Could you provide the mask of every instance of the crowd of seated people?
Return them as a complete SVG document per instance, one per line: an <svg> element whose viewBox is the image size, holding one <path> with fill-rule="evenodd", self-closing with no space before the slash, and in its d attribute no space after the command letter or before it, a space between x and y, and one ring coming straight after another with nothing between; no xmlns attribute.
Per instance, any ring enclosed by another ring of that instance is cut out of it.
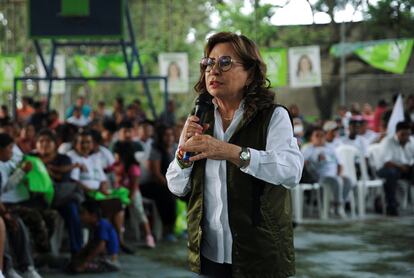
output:
<svg viewBox="0 0 414 278"><path fill-rule="evenodd" d="M109 271L119 270L118 253L134 254L134 250L125 241L126 217L137 217L143 232L143 244L149 248L155 248L158 240L177 241L174 226L176 219L176 198L168 191L164 174L176 151L179 131L175 125L174 109L169 109L159 122L147 118L138 99L127 105L121 97L116 98L112 112L102 100L95 109L88 105L84 96L79 96L73 105L67 109L64 120L55 109L47 112L45 101L34 101L29 97L23 97L21 107L17 109L16 120L12 119L7 106L2 107L0 121L0 278L41 277L34 264L37 258L51 253L51 239L61 218L64 223L68 245L64 252L70 252L70 259L64 270L73 273ZM155 205L161 219L163 228L162 238L156 239L152 231L150 210L144 207L144 199L148 199ZM86 227L90 230L87 242L83 232Z"/></svg>
<svg viewBox="0 0 414 278"><path fill-rule="evenodd" d="M395 127L395 132L387 132L388 122L391 116L394 105L387 105L386 100L380 100L374 111L368 103L364 105L362 110L357 102L352 104L350 108L339 106L337 116L330 120L308 123L295 104L291 106L295 133L305 158L305 168L302 183L313 183L328 184L332 189L334 197L334 211L337 216L346 217L344 210L344 205L349 199L349 194L356 184L351 182L341 170L342 162L337 156L338 147L342 145L349 145L355 147L368 164L368 176L383 178L386 207L382 207L379 197L375 198L373 206L376 212L385 211L387 215L396 216L400 214L400 202L397 197L400 178L404 180L409 184L414 185L414 95L410 95L405 99L404 118L399 120ZM375 156L378 160L374 162L368 159L368 150L374 143L377 147ZM358 166L360 162L356 158L355 162L358 178L361 174ZM408 190L414 190L411 186Z"/></svg>
<svg viewBox="0 0 414 278"><path fill-rule="evenodd" d="M3 105L0 114L0 277L41 277L34 265L37 257L51 252L51 239L60 218L64 220L68 242L67 250L71 255L66 270L73 273L119 270L118 253L123 252L129 254L135 252L125 241L125 218L134 216L141 225L144 244L151 249L156 247L151 218L144 206L144 200L149 199L155 204L163 225L163 240L175 242L174 225L176 221L176 200L166 186L165 174L169 164L174 158L182 124L176 120L172 101L157 123L148 119L138 99L127 105L119 96L115 101L111 110L104 101L99 101L95 108L88 105L84 96L79 96L66 112L63 119L56 110L47 111L45 102L23 97L21 106L17 111L17 121L11 119L8 107ZM381 100L374 110L366 103L361 110L356 103L349 108L340 106L336 119L308 123L296 104L291 106L295 135L300 143L306 161L305 166L315 182L325 183L332 187L334 193L333 212L342 218L346 216L345 207L349 193L355 185L343 174L341 162L334 150L344 144L352 145L367 159L369 145L379 144L380 162L373 174L383 178L386 197L386 207L382 208L389 215L398 215L397 179L413 180L414 150L413 128L414 118L414 96L409 96L406 100L405 120L397 124L396 134L386 134L386 128L392 106ZM35 183L38 178L53 188L53 195L47 190ZM83 228L90 228L89 237L87 241L83 234Z"/></svg>

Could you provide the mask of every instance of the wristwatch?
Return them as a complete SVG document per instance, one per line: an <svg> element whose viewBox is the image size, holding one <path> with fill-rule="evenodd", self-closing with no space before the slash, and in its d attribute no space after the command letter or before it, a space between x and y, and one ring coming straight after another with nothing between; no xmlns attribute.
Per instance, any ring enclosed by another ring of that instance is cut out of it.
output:
<svg viewBox="0 0 414 278"><path fill-rule="evenodd" d="M251 156L250 153L249 149L246 147L242 147L241 151L239 155L239 156L240 161L239 168L243 168L249 165Z"/></svg>

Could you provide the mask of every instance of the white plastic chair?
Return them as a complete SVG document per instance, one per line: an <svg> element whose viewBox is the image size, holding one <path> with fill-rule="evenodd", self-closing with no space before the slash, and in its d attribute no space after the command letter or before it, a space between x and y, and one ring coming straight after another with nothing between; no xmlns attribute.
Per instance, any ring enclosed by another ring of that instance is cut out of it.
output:
<svg viewBox="0 0 414 278"><path fill-rule="evenodd" d="M359 217L363 218L366 213L366 199L368 195L368 190L373 188L380 191L381 199L384 209L385 207L385 195L383 189L383 179L377 179L371 180L368 174L368 170L365 158L361 152L353 146L347 145L340 145L336 150L343 167L344 175L351 179L352 182L356 184L357 193L358 213ZM357 159L359 162L361 177L361 179L357 179L355 163ZM374 164L376 163L374 160Z"/></svg>
<svg viewBox="0 0 414 278"><path fill-rule="evenodd" d="M304 191L311 190L316 192L312 192L314 197L316 195L317 209L318 216L321 217L321 212L322 212L321 208L320 189L320 185L317 183L309 184L311 183L301 183L292 189L292 195L293 207L294 219L296 223L300 223L303 222L303 211L305 206L304 205ZM312 198L311 203L313 206L314 198L313 200Z"/></svg>
<svg viewBox="0 0 414 278"><path fill-rule="evenodd" d="M349 145L345 145L343 144L336 148L335 150L337 154L343 169L343 176L348 177L352 183L356 185L357 190L358 208L358 213L361 218L364 214L365 207L363 187L362 185L358 184L355 163L356 160L364 160L364 158L360 152L356 147ZM355 217L355 200L354 191L352 187L348 198L350 202L351 208L351 217Z"/></svg>
<svg viewBox="0 0 414 278"><path fill-rule="evenodd" d="M320 185L322 189L322 206L321 219L328 219L329 215L330 205L332 199L334 199L333 189L332 189L331 185L322 183L320 183ZM349 201L351 206L351 218L355 217L355 200L354 195L352 190L351 189L349 197Z"/></svg>
<svg viewBox="0 0 414 278"><path fill-rule="evenodd" d="M374 179L369 179L369 178L368 174L364 174L362 178L365 179L367 189L368 188L377 189L377 191L379 191L382 206L383 210L383 214L386 214L386 209L385 194L383 186L384 182L384 180L378 177L376 173L381 166L380 156L381 152L381 148L380 144L376 143L377 144L372 144L368 146L368 158L369 166L371 167L371 171L374 177ZM366 172L365 170L364 173Z"/></svg>

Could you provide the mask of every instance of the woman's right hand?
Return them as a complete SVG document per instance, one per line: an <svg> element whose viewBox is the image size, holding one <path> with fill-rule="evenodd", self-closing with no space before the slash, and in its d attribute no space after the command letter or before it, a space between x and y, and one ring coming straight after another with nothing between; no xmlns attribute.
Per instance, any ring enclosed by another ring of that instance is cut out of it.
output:
<svg viewBox="0 0 414 278"><path fill-rule="evenodd" d="M187 119L185 123L182 131L180 140L179 145L183 145L185 143L193 136L197 134L202 134L209 126L207 123L202 126L198 123L200 119L196 116L194 115L190 115Z"/></svg>

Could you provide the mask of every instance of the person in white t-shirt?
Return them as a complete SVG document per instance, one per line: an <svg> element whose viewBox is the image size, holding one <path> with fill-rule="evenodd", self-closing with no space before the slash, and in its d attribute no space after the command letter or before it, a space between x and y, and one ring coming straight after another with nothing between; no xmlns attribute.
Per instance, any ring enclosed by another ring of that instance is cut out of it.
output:
<svg viewBox="0 0 414 278"><path fill-rule="evenodd" d="M382 138L381 134L378 133L368 128L368 121L367 121L364 119L363 119L359 127L359 135L363 137L369 145L380 141Z"/></svg>
<svg viewBox="0 0 414 278"><path fill-rule="evenodd" d="M338 135L339 135L339 128L336 122L334 121L328 121L324 123L323 128L323 129L325 133L325 144L328 146L333 148L334 149L341 145L343 143L342 142Z"/></svg>
<svg viewBox="0 0 414 278"><path fill-rule="evenodd" d="M414 140L410 137L411 133L410 124L407 122L399 122L396 127L396 133L394 136L390 136L383 139L380 144L380 165L382 165L378 173L379 176L385 179L384 188L386 196L387 208L387 214L393 216L398 216L398 203L396 197L398 179L407 179L414 183Z"/></svg>
<svg viewBox="0 0 414 278"><path fill-rule="evenodd" d="M306 167L311 171L315 171L319 179L320 184L328 185L333 190L335 213L342 218L346 217L344 208L344 204L352 187L352 183L350 179L341 175L342 173L342 167L336 154L335 149L327 145L325 139L325 133L321 127L316 127L311 131L310 144L303 152Z"/></svg>
<svg viewBox="0 0 414 278"><path fill-rule="evenodd" d="M350 145L355 147L362 153L364 157L368 157L368 143L365 138L359 135L360 126L361 126L363 121L362 117L356 116L349 121L348 131L348 135L341 138L342 143L346 145Z"/></svg>
<svg viewBox="0 0 414 278"><path fill-rule="evenodd" d="M72 163L77 163L83 165L83 167L73 169L71 173L71 178L79 184L84 190L86 194L90 196L95 192L99 192L105 195L110 194L110 185L102 167L102 164L98 161L99 157L93 154L93 141L92 134L88 131L82 131L76 135L74 142L74 150L68 152L67 154L71 159ZM122 204L119 199L112 198L99 201L103 216L109 219L115 227L118 233L121 249L126 253L134 253L131 249L125 245L123 237L124 211Z"/></svg>
<svg viewBox="0 0 414 278"><path fill-rule="evenodd" d="M0 234L1 238L0 243L0 277L3 277L3 271L6 277L21 277L12 266L14 260L17 269L23 272L23 277L42 278L35 269L30 242L29 233L25 225L18 215L11 210L0 200ZM30 162L24 162L16 168L12 161L14 141L12 137L5 133L0 133L0 196L3 197L4 193L13 191L24 177L26 173L30 171L32 167ZM8 260L7 269L3 268L3 257ZM4 250L5 244L10 248ZM7 239L4 236L7 232ZM9 243L6 244L6 239ZM13 253L13 259L11 256Z"/></svg>
<svg viewBox="0 0 414 278"><path fill-rule="evenodd" d="M83 127L89 124L89 119L82 115L81 109L79 107L75 107L73 110L73 115L66 120L66 122L74 125L78 127Z"/></svg>

